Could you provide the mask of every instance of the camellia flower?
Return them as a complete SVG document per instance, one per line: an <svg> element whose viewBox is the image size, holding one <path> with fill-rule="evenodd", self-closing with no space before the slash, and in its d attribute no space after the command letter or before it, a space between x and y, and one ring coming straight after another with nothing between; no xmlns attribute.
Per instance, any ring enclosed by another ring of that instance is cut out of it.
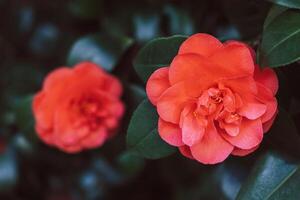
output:
<svg viewBox="0 0 300 200"><path fill-rule="evenodd" d="M179 51L169 66L161 68L155 71L148 80L146 89L149 99L156 107L159 115L158 130L161 138L171 145L177 146L182 154L205 164L213 164L221 162L231 154L241 156L247 155L255 150L261 142L264 133L268 131L273 122L277 112L277 102L275 97L278 87L278 81L276 75L272 69L268 68L261 70L254 62L254 51L244 44L236 41L229 41L223 44L211 35L199 33L190 37L180 46Z"/></svg>
<svg viewBox="0 0 300 200"><path fill-rule="evenodd" d="M104 143L106 139L111 137L114 133L123 114L124 108L120 98L122 91L121 83L114 77L108 74L97 65L89 62L83 62L72 68L63 67L55 70L49 74L46 78L42 89L39 93L35 95L33 102L33 111L36 122L35 127L39 137L46 143L57 147L66 152L73 153L78 152L84 149L88 149L98 147Z"/></svg>

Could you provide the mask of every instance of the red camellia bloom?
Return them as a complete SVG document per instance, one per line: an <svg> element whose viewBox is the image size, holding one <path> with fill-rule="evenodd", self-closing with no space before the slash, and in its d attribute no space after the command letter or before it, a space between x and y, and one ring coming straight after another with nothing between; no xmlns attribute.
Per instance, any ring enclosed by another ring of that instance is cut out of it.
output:
<svg viewBox="0 0 300 200"><path fill-rule="evenodd" d="M184 41L170 66L161 68L155 71L148 80L146 89L149 99L156 107L159 115L158 130L162 139L171 145L177 146L182 154L205 164L213 164L221 162L231 154L241 156L247 155L255 150L261 142L264 133L268 131L273 122L277 112L277 102L275 97L278 87L278 81L276 75L272 69L268 68L261 70L254 62L254 51L244 44L236 41L229 41L223 44L211 35L205 34L195 34Z"/></svg>
<svg viewBox="0 0 300 200"><path fill-rule="evenodd" d="M89 62L83 62L72 68L63 67L55 70L48 75L44 82L43 89L34 97L33 104L33 110L36 122L36 130L40 138L46 143L57 147L66 152L73 153L78 152L84 149L88 149L98 147L103 144L105 140L113 135L118 125L120 119L124 112L124 108L120 98L122 91L121 83L114 77L108 74L97 65Z"/></svg>

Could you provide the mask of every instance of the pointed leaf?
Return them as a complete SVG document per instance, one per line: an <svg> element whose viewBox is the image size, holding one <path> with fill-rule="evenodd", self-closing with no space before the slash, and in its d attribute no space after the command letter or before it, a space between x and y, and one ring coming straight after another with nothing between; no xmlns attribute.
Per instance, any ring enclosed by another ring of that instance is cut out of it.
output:
<svg viewBox="0 0 300 200"><path fill-rule="evenodd" d="M152 73L157 69L169 65L177 53L180 45L187 38L184 36L180 36L179 35L175 36L155 39L146 44L139 52L133 63L136 71L140 78L145 82L147 82L147 80Z"/></svg>
<svg viewBox="0 0 300 200"><path fill-rule="evenodd" d="M175 152L175 148L169 145L162 140L159 135L156 128L157 128L158 116L155 109L147 99L140 104L134 113L131 119L127 132L127 144L129 148L142 156L146 158L152 159L156 159L164 157L169 155Z"/></svg>

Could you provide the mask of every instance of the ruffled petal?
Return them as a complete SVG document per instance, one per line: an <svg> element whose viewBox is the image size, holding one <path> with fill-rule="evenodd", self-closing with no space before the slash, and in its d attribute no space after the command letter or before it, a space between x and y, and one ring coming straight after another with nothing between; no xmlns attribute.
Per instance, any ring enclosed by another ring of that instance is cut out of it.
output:
<svg viewBox="0 0 300 200"><path fill-rule="evenodd" d="M158 126L158 131L161 138L166 142L171 145L176 146L180 146L184 145L182 141L182 135L181 130L178 125L171 123L165 121L160 118L159 117Z"/></svg>
<svg viewBox="0 0 300 200"><path fill-rule="evenodd" d="M180 146L179 149L179 150L181 153L183 155L188 158L193 159L194 159L194 158L191 153L190 147L189 147L185 145L184 146Z"/></svg>
<svg viewBox="0 0 300 200"><path fill-rule="evenodd" d="M262 124L260 119L253 120L249 120L245 118L244 118L241 123L240 127L240 131L238 135L234 137L230 136L229 135L225 133L221 133L223 137L224 138L229 142L236 147L243 149L250 149L256 146L261 143L263 136L263 131Z"/></svg>
<svg viewBox="0 0 300 200"><path fill-rule="evenodd" d="M87 148L89 149L98 147L102 145L106 139L107 137L107 132L105 128L100 126L97 130L89 133L87 137L80 141L80 143L83 148Z"/></svg>
<svg viewBox="0 0 300 200"><path fill-rule="evenodd" d="M255 80L261 84L265 87L269 89L272 93L274 95L277 93L278 89L278 79L276 73L270 68L265 68L262 70L259 69L259 66L256 66L254 76Z"/></svg>
<svg viewBox="0 0 300 200"><path fill-rule="evenodd" d="M148 97L150 101L155 106L159 98L162 94L165 91L170 87L169 78L168 71L169 73L169 67L162 67L164 68L160 68L153 73L150 77L147 82L146 88L146 92Z"/></svg>
<svg viewBox="0 0 300 200"><path fill-rule="evenodd" d="M203 88L208 85L212 83L212 81L216 79L219 75L217 71L221 71L221 69L217 69L213 64L204 57L196 54L182 54L175 57L170 65L169 72L169 78L171 85L173 85L179 82L187 80L191 80L195 81L196 80L202 84Z"/></svg>
<svg viewBox="0 0 300 200"><path fill-rule="evenodd" d="M252 99L247 102L244 102L243 106L239 109L238 110L238 114L252 120L256 119L262 116L266 111L267 110L267 106L266 105Z"/></svg>
<svg viewBox="0 0 300 200"><path fill-rule="evenodd" d="M207 164L214 164L219 163L223 161L229 156L232 151L234 147L228 142L220 136L213 124L214 123L209 123L209 126L208 126L204 135L201 141L195 145L190 148L192 154L195 159L202 163Z"/></svg>
<svg viewBox="0 0 300 200"><path fill-rule="evenodd" d="M259 145L250 149L242 149L235 147L233 151L232 150L232 155L239 156L245 156L253 152L257 149L258 149Z"/></svg>
<svg viewBox="0 0 300 200"><path fill-rule="evenodd" d="M179 82L181 83L176 84L169 88L162 94L157 103L157 111L160 117L165 121L170 122L176 124L178 124L180 119L180 115L185 105L189 100L190 99L186 92L185 83L183 82Z"/></svg>
<svg viewBox="0 0 300 200"><path fill-rule="evenodd" d="M245 45L241 43L233 42L229 42L231 43L225 43L223 48L209 57L210 60L219 66L228 69L232 75L235 75L236 77L241 76L253 75L255 66L252 57L251 52L250 52L248 47Z"/></svg>
<svg viewBox="0 0 300 200"><path fill-rule="evenodd" d="M239 133L239 126L237 125L224 123L223 126L226 132L231 136L237 136Z"/></svg>
<svg viewBox="0 0 300 200"><path fill-rule="evenodd" d="M273 97L271 90L270 90L262 85L263 84L257 83L258 92L257 97L257 99L264 103L266 106L266 111L262 117L261 116L262 122L263 123L264 123L268 121L274 116L277 111L277 101L275 97Z"/></svg>
<svg viewBox="0 0 300 200"><path fill-rule="evenodd" d="M182 54L193 53L198 54L204 56L209 56L223 47L223 44L216 38L208 34L200 33L193 35L183 42L179 49L179 50L178 54Z"/></svg>
<svg viewBox="0 0 300 200"><path fill-rule="evenodd" d="M205 127L203 126L203 122L202 124L198 118L193 115L193 112L191 112L185 116L183 120L182 127L182 139L183 143L189 146L192 146L197 143L201 140L203 136L205 131Z"/></svg>
<svg viewBox="0 0 300 200"><path fill-rule="evenodd" d="M63 67L53 70L45 79L45 81L43 85L43 90L45 91L49 91L53 92L56 90L61 90L61 86L65 85L69 80L69 79L73 74L71 68Z"/></svg>

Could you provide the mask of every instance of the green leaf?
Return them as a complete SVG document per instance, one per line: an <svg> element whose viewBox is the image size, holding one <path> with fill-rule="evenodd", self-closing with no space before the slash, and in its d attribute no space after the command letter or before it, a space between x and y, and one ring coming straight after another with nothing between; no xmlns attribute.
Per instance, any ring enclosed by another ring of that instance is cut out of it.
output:
<svg viewBox="0 0 300 200"><path fill-rule="evenodd" d="M263 200L281 200L283 199L296 200L300 199L300 194L299 190L300 186L300 165L293 162L285 158L280 155L273 152L268 152L256 163L251 173L239 192L237 200Z"/></svg>
<svg viewBox="0 0 300 200"><path fill-rule="evenodd" d="M291 8L295 8L300 9L300 1L298 0L268 0L270 1L277 4L287 7Z"/></svg>
<svg viewBox="0 0 300 200"><path fill-rule="evenodd" d="M116 65L119 59L122 55L127 49L128 47L132 45L133 41L129 38L121 36L116 36L105 34L92 34L94 35L89 35L78 39L73 45L69 53L67 61L68 65L72 66L82 61L90 61L102 66L102 67L108 71L112 71Z"/></svg>
<svg viewBox="0 0 300 200"><path fill-rule="evenodd" d="M124 151L118 158L118 163L123 172L124 172L128 175L133 175L140 171L144 166L145 164L145 162L143 158L130 151Z"/></svg>
<svg viewBox="0 0 300 200"><path fill-rule="evenodd" d="M162 140L159 135L156 128L157 128L158 116L155 109L147 99L141 103L133 114L127 132L127 143L128 147L142 156L146 158L152 159L156 159L164 157L169 155L175 152L175 148L169 145Z"/></svg>
<svg viewBox="0 0 300 200"><path fill-rule="evenodd" d="M300 12L293 10L286 10L280 14L275 17L270 23L268 23L264 30L260 52L260 58L259 60L261 65L264 66L276 67L289 64L296 61L300 59Z"/></svg>
<svg viewBox="0 0 300 200"><path fill-rule="evenodd" d="M155 39L146 44L139 52L133 63L136 71L140 78L145 82L146 82L149 77L153 72L159 68L170 65L171 62L178 52L179 47L184 40L186 40L187 36L181 36L177 35L177 36L168 37Z"/></svg>
<svg viewBox="0 0 300 200"><path fill-rule="evenodd" d="M287 7L276 5L274 5L270 10L267 17L266 18L264 24L264 29L279 15L288 9Z"/></svg>

